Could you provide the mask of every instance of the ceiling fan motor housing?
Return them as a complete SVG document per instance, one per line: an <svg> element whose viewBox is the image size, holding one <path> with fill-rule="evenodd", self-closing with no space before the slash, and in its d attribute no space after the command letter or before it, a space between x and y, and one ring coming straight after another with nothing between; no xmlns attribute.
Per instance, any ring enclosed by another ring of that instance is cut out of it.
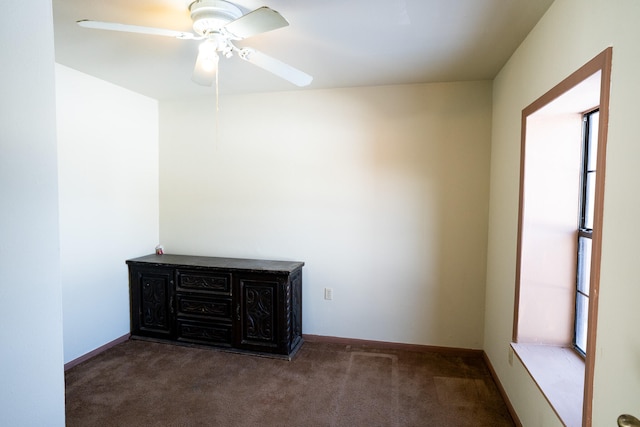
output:
<svg viewBox="0 0 640 427"><path fill-rule="evenodd" d="M214 32L219 32L220 28L237 19L243 15L242 11L236 6L226 1L218 0L195 0L189 7L191 19L193 20L193 28L195 32L203 36L207 35Z"/></svg>

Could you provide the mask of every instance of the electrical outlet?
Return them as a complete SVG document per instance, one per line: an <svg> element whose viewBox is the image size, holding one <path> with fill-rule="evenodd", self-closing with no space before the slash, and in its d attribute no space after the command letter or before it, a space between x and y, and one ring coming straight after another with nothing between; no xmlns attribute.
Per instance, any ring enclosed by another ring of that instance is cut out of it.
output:
<svg viewBox="0 0 640 427"><path fill-rule="evenodd" d="M324 299L327 300L332 300L333 298L333 289L331 288L324 288Z"/></svg>

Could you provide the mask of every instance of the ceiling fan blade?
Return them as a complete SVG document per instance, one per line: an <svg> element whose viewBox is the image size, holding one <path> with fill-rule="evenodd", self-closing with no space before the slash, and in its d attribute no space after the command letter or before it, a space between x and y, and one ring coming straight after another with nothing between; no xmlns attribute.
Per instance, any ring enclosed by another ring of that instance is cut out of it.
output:
<svg viewBox="0 0 640 427"><path fill-rule="evenodd" d="M199 51L192 76L192 80L196 83L205 86L212 86L218 69L218 65L219 57L216 50L216 43L210 40L206 40L200 44Z"/></svg>
<svg viewBox="0 0 640 427"><path fill-rule="evenodd" d="M108 22L104 22L88 20L80 20L76 23L82 27L93 29L116 31L154 35L173 37L180 39L202 39L202 38L191 33L165 29L132 25Z"/></svg>
<svg viewBox="0 0 640 427"><path fill-rule="evenodd" d="M222 28L233 38L239 40L261 33L284 27L289 25L288 21L276 11L265 6L263 6L231 22Z"/></svg>
<svg viewBox="0 0 640 427"><path fill-rule="evenodd" d="M300 87L308 86L313 79L313 77L293 67L263 53L251 48L244 48L239 50L239 56L243 59L276 75Z"/></svg>

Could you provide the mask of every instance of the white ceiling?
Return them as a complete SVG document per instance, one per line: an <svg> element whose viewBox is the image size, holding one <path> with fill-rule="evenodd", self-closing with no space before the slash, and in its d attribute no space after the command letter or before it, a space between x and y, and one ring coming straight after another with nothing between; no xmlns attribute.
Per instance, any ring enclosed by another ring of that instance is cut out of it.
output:
<svg viewBox="0 0 640 427"><path fill-rule="evenodd" d="M289 26L237 42L238 47L250 46L306 72L315 77L308 89L492 79L554 0L235 0L235 4L246 13L265 5L278 11L290 22ZM53 0L56 59L59 63L154 98L164 99L214 94L214 88L200 86L190 81L199 41L80 28L75 22L83 18L192 32L188 8L189 0ZM251 64L236 58L220 58L219 85L221 93L242 93L301 89Z"/></svg>

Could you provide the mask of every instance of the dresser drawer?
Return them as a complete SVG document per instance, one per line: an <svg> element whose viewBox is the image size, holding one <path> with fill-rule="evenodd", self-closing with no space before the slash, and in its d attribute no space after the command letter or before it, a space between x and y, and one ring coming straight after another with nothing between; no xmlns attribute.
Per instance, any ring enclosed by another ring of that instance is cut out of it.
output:
<svg viewBox="0 0 640 427"><path fill-rule="evenodd" d="M177 270L177 290L185 292L196 292L230 296L232 292L231 278L231 274L227 273L221 273L200 271L182 270Z"/></svg>
<svg viewBox="0 0 640 427"><path fill-rule="evenodd" d="M232 304L231 299L217 298L207 298L194 294L177 294L177 308L178 316L196 316L210 318L214 318L231 321L232 311Z"/></svg>
<svg viewBox="0 0 640 427"><path fill-rule="evenodd" d="M179 320L177 325L178 335L178 341L186 341L196 343L206 343L231 346L232 342L232 326L229 324L206 323L188 320Z"/></svg>

